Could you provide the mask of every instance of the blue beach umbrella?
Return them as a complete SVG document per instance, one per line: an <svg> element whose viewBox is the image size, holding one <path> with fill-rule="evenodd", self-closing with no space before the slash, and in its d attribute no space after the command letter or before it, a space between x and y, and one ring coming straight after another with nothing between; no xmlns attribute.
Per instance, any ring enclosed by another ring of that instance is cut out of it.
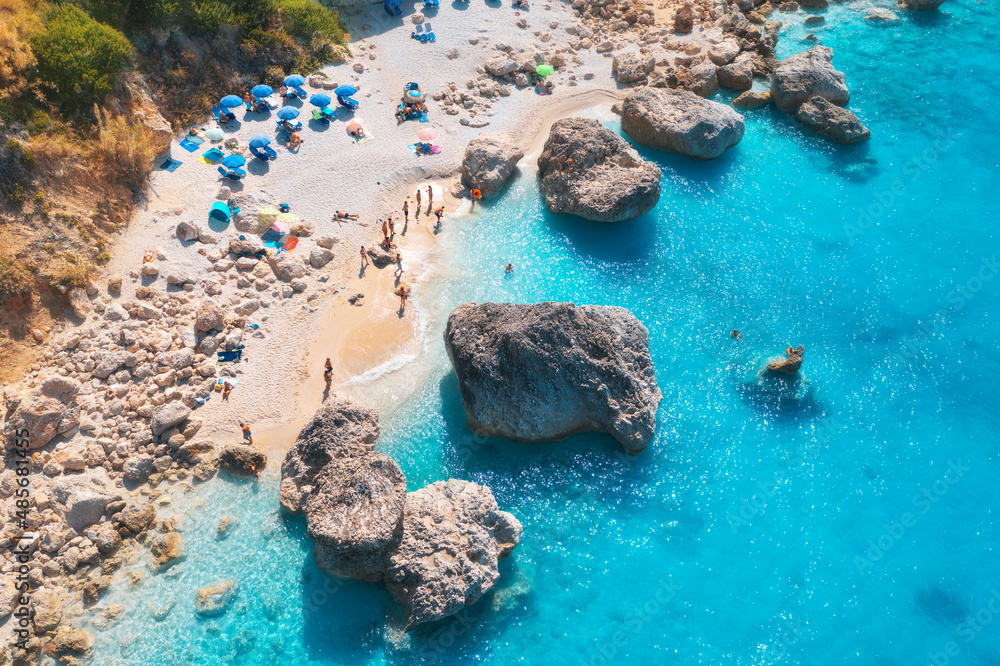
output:
<svg viewBox="0 0 1000 666"><path fill-rule="evenodd" d="M254 87L251 92L254 96L259 98L263 97L267 97L273 93L273 89L269 86L261 84Z"/></svg>
<svg viewBox="0 0 1000 666"><path fill-rule="evenodd" d="M242 166L246 164L246 159L242 155L232 154L223 159L222 162L223 165L230 168L237 168Z"/></svg>
<svg viewBox="0 0 1000 666"><path fill-rule="evenodd" d="M243 99L235 95L229 95L222 98L219 105L229 108L233 108L241 106L243 103Z"/></svg>
<svg viewBox="0 0 1000 666"><path fill-rule="evenodd" d="M250 148L260 148L269 145L271 141L270 137L262 134L259 134L250 139L249 144L248 144Z"/></svg>
<svg viewBox="0 0 1000 666"><path fill-rule="evenodd" d="M288 106L284 106L278 110L276 114L279 119L286 120L291 120L298 117L300 113L296 107Z"/></svg>
<svg viewBox="0 0 1000 666"><path fill-rule="evenodd" d="M328 95L324 94L315 94L310 97L310 103L315 106L320 107L325 107L330 105L331 99Z"/></svg>
<svg viewBox="0 0 1000 666"><path fill-rule="evenodd" d="M305 79L303 76L296 74L291 74L284 79L284 84L287 86L300 86L305 83Z"/></svg>
<svg viewBox="0 0 1000 666"><path fill-rule="evenodd" d="M355 87L348 85L342 85L337 87L334 91L335 95L342 97L347 97L353 95L357 93L357 89Z"/></svg>

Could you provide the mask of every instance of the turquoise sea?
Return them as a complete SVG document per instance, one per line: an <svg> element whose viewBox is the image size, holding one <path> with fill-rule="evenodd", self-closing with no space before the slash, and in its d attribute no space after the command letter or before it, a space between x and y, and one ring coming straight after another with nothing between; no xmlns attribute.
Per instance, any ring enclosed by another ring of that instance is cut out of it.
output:
<svg viewBox="0 0 1000 666"><path fill-rule="evenodd" d="M259 484L222 477L176 503L197 502L184 527L189 559L134 589L118 583L101 604L124 603L127 618L96 636L94 663L107 664L627 664L1000 665L1000 542L997 378L1000 352L989 339L1000 314L997 214L1000 185L1000 17L991 3L950 0L940 12L908 13L895 25L872 25L857 5L833 5L824 26L810 26L848 77L853 109L873 132L869 144L845 148L811 135L774 109L748 112L745 139L719 159L705 164L647 151L663 168L663 196L656 210L635 221L609 226L545 213L531 168L476 216L447 225L439 240L448 270L416 298L421 307L443 315L462 301L566 301L627 306L647 325L662 395L656 441L638 457L625 457L609 437L590 435L542 446L479 438L469 431L436 327L421 354L430 376L384 419L380 449L398 459L413 489L451 476L486 484L525 527L522 544L501 566L501 586L455 618L414 632L408 650L389 647L384 617L398 611L380 586L332 579L316 569L302 520L278 515L276 465ZM800 383L780 388L757 378L762 360L800 342L807 350ZM221 618L198 619L193 611L194 589L227 576L239 582L236 602ZM804 25L785 27L778 50L781 58L806 48ZM216 523L227 512L241 521L227 539L216 539ZM506 278L501 268L510 260L517 270Z"/></svg>

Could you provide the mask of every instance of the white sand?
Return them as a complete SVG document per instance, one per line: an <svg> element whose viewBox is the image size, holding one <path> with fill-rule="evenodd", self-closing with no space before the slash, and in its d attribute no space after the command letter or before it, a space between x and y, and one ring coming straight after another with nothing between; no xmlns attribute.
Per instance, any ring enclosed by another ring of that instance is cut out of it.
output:
<svg viewBox="0 0 1000 666"><path fill-rule="evenodd" d="M306 122L313 106L301 101L304 143L297 153L272 143L279 156L270 164L250 159L247 178L232 190L266 191L276 201L289 203L293 213L316 224L316 235L335 234L341 241L332 248L337 258L323 269L312 271L307 292L285 299L277 291L242 290L245 295L267 299L271 303L246 319L260 328L245 335L245 361L238 365L241 381L226 405L216 396L199 412L205 424L201 432L221 443L240 440L238 421L250 422L259 442L270 448L287 448L301 424L323 399L322 362L327 355L335 358L334 388L399 354L415 354L419 349L419 333L427 328L411 303L403 317L397 316L398 298L392 295L394 266L371 268L359 277L359 246L374 244L380 236L377 219L392 214L402 228L401 206L406 193L429 181L439 181L434 200L453 209L461 202L444 193L444 182L454 182L466 143L484 130L461 126L459 116L448 116L436 102L428 101L430 124L410 121L398 126L394 114L405 83L415 80L429 96L455 80L461 90L485 60L499 53L494 45L499 41L519 49L536 44L535 29L550 33L553 40L537 46L552 54L571 40L564 28L579 24L569 5L535 3L527 14L529 29L516 28L513 8L473 2L464 10L445 2L429 19L438 41L427 45L409 39L412 21L388 18L378 4L348 19L355 61L366 65L364 74L355 74L350 63L327 68L326 72L335 82L359 84L359 116L373 139L358 145L346 134L347 114L319 132ZM174 144L170 154L184 163L173 174L156 169L148 191L148 200L116 246L107 274L125 276L122 299L133 298L135 286L127 277L140 266L144 249L153 244L166 255L154 288L165 289L164 276L171 266L186 266L202 278L219 276L198 250L212 248L197 242L185 248L174 236L175 225L186 218L207 227L207 214L222 183L215 166L200 163L197 158L210 144L191 154ZM556 95L541 97L528 87L493 102L488 130L509 132L528 149L542 139L551 122L583 106L605 103L621 96L611 75L611 58L582 50L583 65L570 64L554 76ZM406 235L397 237L409 282L420 281L435 244L425 193L420 223L414 224L415 201L410 200L411 223ZM237 108L237 121L224 128L244 145L255 133L274 134L275 115L244 117ZM441 154L417 157L407 148L421 128L436 127ZM240 302L233 270L222 294L214 298L221 303ZM338 224L330 219L334 209L360 214L360 221ZM366 293L365 304L359 308L347 305L347 295ZM295 254L306 257L314 242L303 238ZM220 245L227 245L233 227L220 232ZM569 74L576 74L580 86L567 86ZM451 47L460 50L458 59L446 57ZM330 277L324 285L314 279L324 273ZM582 80L587 72L595 74L592 81ZM214 119L200 127L215 127Z"/></svg>

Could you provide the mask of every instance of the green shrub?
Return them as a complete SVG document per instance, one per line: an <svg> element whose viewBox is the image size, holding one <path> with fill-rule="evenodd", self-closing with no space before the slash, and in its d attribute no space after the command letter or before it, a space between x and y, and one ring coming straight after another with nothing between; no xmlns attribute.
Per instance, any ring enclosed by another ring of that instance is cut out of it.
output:
<svg viewBox="0 0 1000 666"><path fill-rule="evenodd" d="M319 4L313 0L280 0L279 7L283 20L285 30L294 36L306 39L317 37L337 43L344 43L343 26L337 13Z"/></svg>
<svg viewBox="0 0 1000 666"><path fill-rule="evenodd" d="M95 21L74 5L63 5L48 15L46 31L31 38L30 42L37 61L35 73L40 83L51 89L52 99L60 104L64 110L71 112L90 108L104 99L114 89L113 77L130 62L134 48L121 33L112 27Z"/></svg>

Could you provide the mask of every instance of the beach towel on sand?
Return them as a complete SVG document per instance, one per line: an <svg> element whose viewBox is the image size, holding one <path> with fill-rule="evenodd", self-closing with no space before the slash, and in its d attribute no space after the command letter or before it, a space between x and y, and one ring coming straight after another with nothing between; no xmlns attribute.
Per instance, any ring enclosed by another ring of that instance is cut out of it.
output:
<svg viewBox="0 0 1000 666"><path fill-rule="evenodd" d="M169 158L159 166L160 168L172 172L176 170L182 163L181 161Z"/></svg>
<svg viewBox="0 0 1000 666"><path fill-rule="evenodd" d="M214 164L224 156L223 152L215 148L213 148L203 153L199 160L200 161L206 164Z"/></svg>
<svg viewBox="0 0 1000 666"><path fill-rule="evenodd" d="M417 149L418 144L411 144L407 147L416 155L421 155ZM441 152L440 146L435 145L431 145L431 154L437 154Z"/></svg>
<svg viewBox="0 0 1000 666"><path fill-rule="evenodd" d="M191 137L193 138L187 138L181 141L179 145L183 148L189 152L193 152L197 150L200 145L203 141L199 139Z"/></svg>

